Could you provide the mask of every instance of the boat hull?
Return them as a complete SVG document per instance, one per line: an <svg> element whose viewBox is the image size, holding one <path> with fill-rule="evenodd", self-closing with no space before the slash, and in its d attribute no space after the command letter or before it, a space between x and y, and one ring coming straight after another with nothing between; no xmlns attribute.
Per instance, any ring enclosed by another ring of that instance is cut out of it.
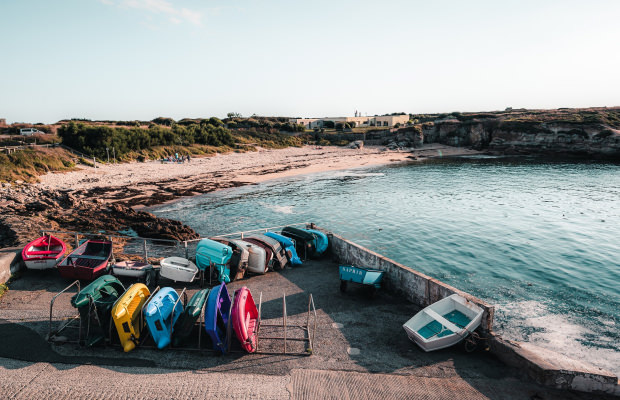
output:
<svg viewBox="0 0 620 400"><path fill-rule="evenodd" d="M284 248L287 257L291 265L300 265L303 263L299 257L295 248L295 242L291 239L285 236L276 233L270 232L266 232L264 235L274 239L280 242Z"/></svg>
<svg viewBox="0 0 620 400"><path fill-rule="evenodd" d="M265 274L267 271L266 265L267 263L267 254L263 248L253 243L248 242L241 240L237 240L248 252L248 262L247 271L257 274Z"/></svg>
<svg viewBox="0 0 620 400"><path fill-rule="evenodd" d="M144 316L148 328L155 342L158 349L162 349L166 347L170 344L174 326L175 323L183 311L183 305L179 298L178 294L172 287L164 287L151 297L144 311Z"/></svg>
<svg viewBox="0 0 620 400"><path fill-rule="evenodd" d="M187 259L179 257L170 257L163 259L160 263L160 276L177 282L192 282L195 278L199 271L196 265Z"/></svg>
<svg viewBox="0 0 620 400"><path fill-rule="evenodd" d="M231 316L231 320L234 331L241 345L247 352L252 353L256 351L257 334L259 325L259 315L253 298L249 289L245 286L236 291Z"/></svg>
<svg viewBox="0 0 620 400"><path fill-rule="evenodd" d="M116 263L112 267L112 273L116 276L134 278L144 278L149 271L153 270L153 266L150 264L141 262L133 261L124 261Z"/></svg>
<svg viewBox="0 0 620 400"><path fill-rule="evenodd" d="M229 262L230 270L230 280L233 281L239 279L243 279L248 268L249 258L249 252L244 242L232 239L232 240L216 237L212 239L228 246L232 249L233 253Z"/></svg>
<svg viewBox="0 0 620 400"><path fill-rule="evenodd" d="M194 294L190 300L174 326L173 341L174 346L179 346L183 345L191 333L204 307L210 291L210 289L202 289Z"/></svg>
<svg viewBox="0 0 620 400"><path fill-rule="evenodd" d="M151 294L147 286L141 283L136 283L128 288L122 296L116 302L111 312L112 317L122 346L125 352L129 352L135 348L139 342L144 331L144 320L141 315L143 305Z"/></svg>
<svg viewBox="0 0 620 400"><path fill-rule="evenodd" d="M25 246L22 251L22 259L25 265L29 269L40 270L54 268L62 257L66 251L66 244L58 238L50 235L46 235L36 239Z"/></svg>
<svg viewBox="0 0 620 400"><path fill-rule="evenodd" d="M284 248L280 242L268 236L264 235L256 236L249 237L261 242L270 248L272 252L273 256L273 261L272 265L274 270L280 270L285 268L288 262Z"/></svg>
<svg viewBox="0 0 620 400"><path fill-rule="evenodd" d="M203 239L199 241L196 250L196 264L198 268L204 271L212 266L218 271L218 280L221 282L230 282L230 271L229 262L233 253L232 248L221 243L210 239Z"/></svg>
<svg viewBox="0 0 620 400"><path fill-rule="evenodd" d="M227 326L230 316L231 301L225 283L221 284L212 288L208 296L205 311L205 323L204 321L205 330L211 339L214 350L219 351L223 354L228 351L227 338Z"/></svg>

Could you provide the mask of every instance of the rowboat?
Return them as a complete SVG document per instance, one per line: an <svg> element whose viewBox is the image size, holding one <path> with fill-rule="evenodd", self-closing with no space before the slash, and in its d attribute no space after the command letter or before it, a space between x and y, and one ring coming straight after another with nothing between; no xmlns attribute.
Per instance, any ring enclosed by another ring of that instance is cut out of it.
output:
<svg viewBox="0 0 620 400"><path fill-rule="evenodd" d="M215 267L218 273L218 280L221 282L230 282L230 268L228 264L232 256L232 249L228 246L216 241L209 239L203 239L198 242L196 250L196 263L199 269L203 270L203 271L212 266Z"/></svg>
<svg viewBox="0 0 620 400"><path fill-rule="evenodd" d="M193 295L180 316L174 326L173 341L174 346L181 346L186 340L191 333L199 317L206 302L210 289L201 289Z"/></svg>
<svg viewBox="0 0 620 400"><path fill-rule="evenodd" d="M304 257L305 260L309 257L313 257L315 253L316 243L316 237L312 234L305 230L293 227L284 227L281 233L283 236L288 237L294 240L296 246L297 254Z"/></svg>
<svg viewBox="0 0 620 400"><path fill-rule="evenodd" d="M173 328L175 323L183 311L183 305L179 298L178 294L172 287L164 287L153 294L147 304L144 312L144 316L149 330L155 342L158 349L162 349L170 345Z"/></svg>
<svg viewBox="0 0 620 400"><path fill-rule="evenodd" d="M458 294L453 294L426 307L403 325L408 337L426 352L445 348L453 345L464 339L480 325L482 319L483 309Z"/></svg>
<svg viewBox="0 0 620 400"><path fill-rule="evenodd" d="M236 240L239 244L247 249L248 253L248 264L247 271L257 274L265 274L267 271L266 265L268 265L267 254L265 250L260 246L253 243L247 242L243 240Z"/></svg>
<svg viewBox="0 0 620 400"><path fill-rule="evenodd" d="M283 247L284 247L285 253L291 265L301 265L302 263L297 254L295 247L295 242L291 239L285 236L275 233L271 232L267 232L263 235L272 238L280 242Z"/></svg>
<svg viewBox="0 0 620 400"><path fill-rule="evenodd" d="M144 304L150 296L150 292L147 286L141 283L136 283L129 287L121 297L117 301L112 309L111 314L122 346L125 352L131 351L138 345L144 330L144 320L142 317L142 308Z"/></svg>
<svg viewBox="0 0 620 400"><path fill-rule="evenodd" d="M340 289L343 293L346 291L348 282L353 282L368 286L371 291L371 296L376 295L376 290L380 288L380 284L384 275L384 271L382 270L365 267L350 265L339 265Z"/></svg>
<svg viewBox="0 0 620 400"><path fill-rule="evenodd" d="M108 272L108 264L112 254L112 242L103 240L87 240L59 263L57 267L60 273L63 278L89 280L93 280Z"/></svg>
<svg viewBox="0 0 620 400"><path fill-rule="evenodd" d="M241 345L247 352L252 353L256 351L258 327L259 327L259 317L257 307L249 289L244 286L236 291L233 304L231 316L231 320L234 331Z"/></svg>
<svg viewBox="0 0 620 400"><path fill-rule="evenodd" d="M177 282L192 282L195 278L199 270L193 262L181 257L169 257L160 261L160 276Z"/></svg>
<svg viewBox="0 0 620 400"><path fill-rule="evenodd" d="M83 326L89 326L88 333L88 337L86 337L86 345L91 346L103 340L108 336L111 311L115 303L121 295L125 292L125 288L119 280L111 275L103 275L92 282L71 298L71 305L78 309ZM95 314L91 313L94 310Z"/></svg>
<svg viewBox="0 0 620 400"><path fill-rule="evenodd" d="M251 238L244 238L243 241L249 243L253 244L261 248L265 253L265 260L264 258L265 263L263 267L265 271L261 273L266 273L273 264L273 252L270 246L259 240Z"/></svg>
<svg viewBox="0 0 620 400"><path fill-rule="evenodd" d="M232 249L233 253L229 262L230 274L230 280L232 281L243 278L248 267L249 259L249 252L247 248L247 243L238 240L213 237L212 240L219 242L228 246Z"/></svg>
<svg viewBox="0 0 620 400"><path fill-rule="evenodd" d="M280 242L270 237L263 235L256 236L252 236L243 240L252 239L259 241L269 247L272 252L273 256L273 260L272 265L274 270L280 270L285 268L288 263L284 249Z"/></svg>
<svg viewBox="0 0 620 400"><path fill-rule="evenodd" d="M323 254L327 249L329 245L328 238L326 234L320 231L312 229L304 229L308 232L315 236L316 240L315 241L315 252L314 257L317 257Z"/></svg>
<svg viewBox="0 0 620 400"><path fill-rule="evenodd" d="M41 270L55 267L59 260L59 259L63 257L66 250L66 244L56 237L49 235L45 235L36 239L25 246L22 251L22 258L27 268Z"/></svg>
<svg viewBox="0 0 620 400"><path fill-rule="evenodd" d="M149 287L156 279L157 272L154 268L152 264L143 262L127 260L128 261L122 261L115 263L112 267L112 272L115 276L128 278L139 279Z"/></svg>
<svg viewBox="0 0 620 400"><path fill-rule="evenodd" d="M209 293L207 300L207 304L205 308L205 330L210 337L213 345L214 350L217 350L224 354L228 351L227 340L227 327L230 316L231 301L225 284L221 283L220 285L213 287Z"/></svg>

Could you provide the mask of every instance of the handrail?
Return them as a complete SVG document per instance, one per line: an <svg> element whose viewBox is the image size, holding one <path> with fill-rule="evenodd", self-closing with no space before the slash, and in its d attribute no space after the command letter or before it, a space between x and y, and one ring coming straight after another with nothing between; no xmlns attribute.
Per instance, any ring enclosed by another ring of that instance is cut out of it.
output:
<svg viewBox="0 0 620 400"><path fill-rule="evenodd" d="M299 223L289 224L285 225L265 228L261 228L250 230L231 233L211 236L216 238L234 236L241 235L242 239L245 234L256 232L267 232L271 230L282 228L289 226L307 225L310 223L306 222L301 222ZM194 240L186 241L188 242L197 241L201 239L196 239Z"/></svg>
<svg viewBox="0 0 620 400"><path fill-rule="evenodd" d="M60 292L55 295L50 302L50 316L49 325L48 340L51 340L52 334L52 326L53 310L53 306L56 299L59 296L75 285L77 286L78 290L77 294L79 294L81 290L80 288L80 284L79 280L76 280ZM81 333L81 319L80 321L80 335Z"/></svg>

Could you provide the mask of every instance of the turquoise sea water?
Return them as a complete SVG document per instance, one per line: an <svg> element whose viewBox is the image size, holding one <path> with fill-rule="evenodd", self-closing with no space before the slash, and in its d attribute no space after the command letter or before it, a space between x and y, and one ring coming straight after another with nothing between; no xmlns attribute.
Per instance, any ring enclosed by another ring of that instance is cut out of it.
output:
<svg viewBox="0 0 620 400"><path fill-rule="evenodd" d="M536 160L491 158L483 157L453 160L434 160L422 164L320 173L216 192L152 208L155 214L183 221L205 236L297 222L312 221L380 253L497 305L496 330L508 338L532 342L594 364L620 374L620 165L599 163L541 162Z"/></svg>

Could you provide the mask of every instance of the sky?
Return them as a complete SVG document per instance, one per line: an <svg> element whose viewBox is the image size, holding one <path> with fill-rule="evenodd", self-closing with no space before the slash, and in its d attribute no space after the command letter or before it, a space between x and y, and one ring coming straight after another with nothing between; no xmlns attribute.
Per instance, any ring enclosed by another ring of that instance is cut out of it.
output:
<svg viewBox="0 0 620 400"><path fill-rule="evenodd" d="M233 0L0 0L0 117L10 122L50 123L67 118L126 120L150 120L159 116L175 118L224 117L229 113L298 117L353 116L355 111L370 115L398 112L417 113L502 110L507 107L546 108L604 106L620 106L620 0L427 1L313 0L309 1Z"/></svg>

